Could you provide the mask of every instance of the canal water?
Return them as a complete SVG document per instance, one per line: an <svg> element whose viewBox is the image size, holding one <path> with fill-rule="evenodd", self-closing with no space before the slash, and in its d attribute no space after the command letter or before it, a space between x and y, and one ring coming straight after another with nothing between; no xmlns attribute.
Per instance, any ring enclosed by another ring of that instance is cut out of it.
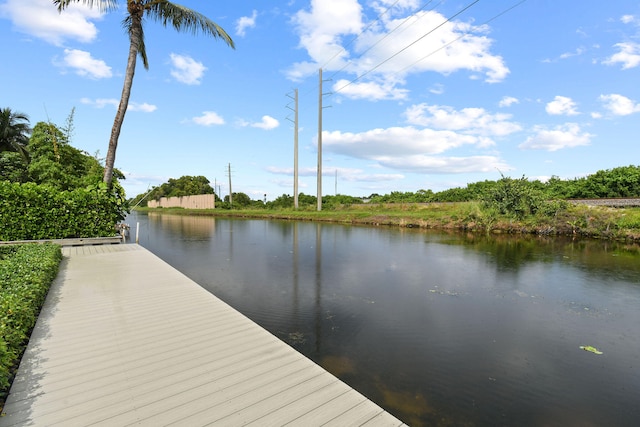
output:
<svg viewBox="0 0 640 427"><path fill-rule="evenodd" d="M133 237L138 222L140 244L411 426L640 426L640 247L616 242L566 240L559 238L490 236L299 222L230 219L133 213L128 219ZM589 346L602 355L580 348Z"/></svg>

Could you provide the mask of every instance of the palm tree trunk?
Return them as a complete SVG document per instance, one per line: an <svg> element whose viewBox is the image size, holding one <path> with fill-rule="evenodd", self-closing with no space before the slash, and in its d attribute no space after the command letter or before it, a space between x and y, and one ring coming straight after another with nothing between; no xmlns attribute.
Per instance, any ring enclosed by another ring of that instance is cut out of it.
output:
<svg viewBox="0 0 640 427"><path fill-rule="evenodd" d="M121 98L114 121L109 142L105 163L103 180L110 188L112 183L116 152L119 136L128 105L136 66L137 57L142 36L142 23L140 18L133 16L130 32L130 46L127 65Z"/></svg>

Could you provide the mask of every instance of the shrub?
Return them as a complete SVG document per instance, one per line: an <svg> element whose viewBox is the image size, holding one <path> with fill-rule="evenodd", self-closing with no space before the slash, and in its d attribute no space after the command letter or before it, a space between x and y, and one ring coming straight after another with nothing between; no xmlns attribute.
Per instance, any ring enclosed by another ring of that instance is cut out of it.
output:
<svg viewBox="0 0 640 427"><path fill-rule="evenodd" d="M516 180L508 177L503 177L498 183L483 196L483 203L486 208L496 210L499 214L512 216L517 219L521 219L529 215L536 214L543 203L544 199L543 192L535 188L527 181L525 177Z"/></svg>
<svg viewBox="0 0 640 427"><path fill-rule="evenodd" d="M60 247L52 244L29 244L2 247L0 251L0 399L4 398L9 388L11 379L20 357L27 345L30 333L35 324L51 283L57 275L59 265L62 255Z"/></svg>
<svg viewBox="0 0 640 427"><path fill-rule="evenodd" d="M22 184L0 181L0 223L4 224L0 231L0 240L25 240L111 236L115 234L114 224L124 219L125 207L123 199L117 193L109 192L103 183L69 191L60 191L50 186L31 183Z"/></svg>

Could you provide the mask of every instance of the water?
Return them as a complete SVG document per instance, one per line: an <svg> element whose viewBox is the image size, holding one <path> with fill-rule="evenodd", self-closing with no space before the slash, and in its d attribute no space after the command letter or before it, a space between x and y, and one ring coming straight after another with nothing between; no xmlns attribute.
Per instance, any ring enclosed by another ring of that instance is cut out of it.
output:
<svg viewBox="0 0 640 427"><path fill-rule="evenodd" d="M134 231L136 222L141 223L139 243L411 426L638 426L640 417L640 248L619 243L541 238L512 238L309 223L135 214L128 219ZM580 349L588 344L604 352L601 356Z"/></svg>

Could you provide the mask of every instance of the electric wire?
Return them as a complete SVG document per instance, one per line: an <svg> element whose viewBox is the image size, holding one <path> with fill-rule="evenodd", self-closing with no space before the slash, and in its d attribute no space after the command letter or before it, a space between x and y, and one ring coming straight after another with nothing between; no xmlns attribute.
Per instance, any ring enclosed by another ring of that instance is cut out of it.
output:
<svg viewBox="0 0 640 427"><path fill-rule="evenodd" d="M393 75L401 74L414 66L420 62L438 52L443 49L444 49L463 38L472 32L471 31L467 31L455 39L438 48L404 68L394 73ZM488 20L479 25L481 26L486 25L505 14L519 6L528 0L522 0L517 3L499 13Z"/></svg>
<svg viewBox="0 0 640 427"><path fill-rule="evenodd" d="M469 9L481 0L474 0L474 1L444 21L440 24L423 35L411 43L395 53L386 59L370 69L364 73L358 76L343 86L335 90L333 93L337 93L359 80L363 77L374 71L389 61L408 49L412 46L455 18Z"/></svg>
<svg viewBox="0 0 640 427"><path fill-rule="evenodd" d="M366 26L359 34L354 37L343 47L335 54L323 64L320 68L324 68L334 59L341 53L347 51L346 49L352 44L373 25L381 20L382 16L383 16L401 0L396 0L393 4L388 7L382 12L379 14L377 18Z"/></svg>
<svg viewBox="0 0 640 427"><path fill-rule="evenodd" d="M400 0L396 0L396 1L379 14L375 20L370 23L356 36L351 40L319 68L324 68L334 59L343 52L346 52L346 49L362 36L368 29L381 20L383 16L387 14ZM428 0L415 10L397 26L387 33L375 43L359 55L360 58L374 47L380 43L405 24L418 12L423 10L435 0ZM333 76L344 70L349 64L354 63L350 59L344 66L334 72L327 80L332 80ZM445 1L442 0L429 10L433 10ZM303 94L307 94L313 90L313 87L307 91Z"/></svg>
<svg viewBox="0 0 640 427"><path fill-rule="evenodd" d="M430 0L424 3L423 3L421 7L414 11L399 24L373 44L360 54L359 57L361 58L368 52L376 46L386 39L397 30L404 25L419 12L428 6L434 0ZM341 68L337 70L333 73L331 77L344 70L349 64L354 62L350 60ZM440 5L444 1L441 1L429 10L433 10ZM411 25L415 24L419 20L415 20Z"/></svg>
<svg viewBox="0 0 640 427"><path fill-rule="evenodd" d="M396 0L396 1L379 14L376 19L369 23L359 34L354 37L343 47L339 50L330 58L322 65L318 68L324 69L326 66L343 52L346 52L348 47L350 46L364 34L368 29L381 20L383 16L389 12L400 0ZM337 73L345 69L350 62L348 61L346 65L334 73L328 80L330 80ZM317 87L314 87L304 92L305 95L309 93Z"/></svg>

